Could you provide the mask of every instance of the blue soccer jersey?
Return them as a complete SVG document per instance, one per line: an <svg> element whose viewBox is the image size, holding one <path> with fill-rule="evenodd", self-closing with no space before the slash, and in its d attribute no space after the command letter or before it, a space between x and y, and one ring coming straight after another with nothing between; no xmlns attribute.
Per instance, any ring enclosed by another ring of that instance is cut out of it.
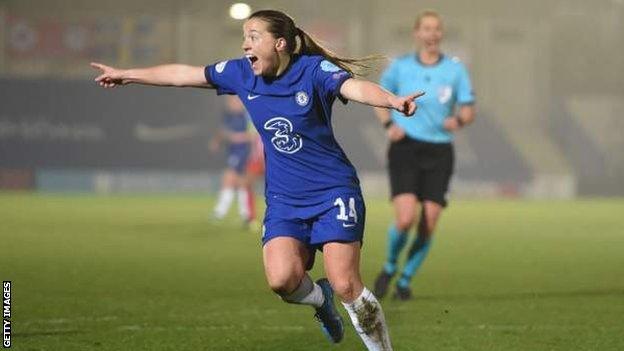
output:
<svg viewBox="0 0 624 351"><path fill-rule="evenodd" d="M248 140L242 141L239 140L235 141L228 137L228 143L226 159L228 167L235 170L239 175L243 175L245 172L251 149L251 145ZM238 134L247 132L248 124L248 119L246 111L237 112L225 111L223 115L223 129L226 134Z"/></svg>
<svg viewBox="0 0 624 351"><path fill-rule="evenodd" d="M247 132L248 122L247 116L245 112L239 112L237 113L226 111L223 116L223 125L226 132L236 133L240 133Z"/></svg>
<svg viewBox="0 0 624 351"><path fill-rule="evenodd" d="M409 54L396 59L384 72L379 83L394 94L402 96L410 94L416 91L424 91L426 94L416 100L418 108L413 118L406 118L396 111L391 112L394 123L403 128L408 136L418 140L435 143L448 143L453 141L453 134L443 128L445 118L451 115L456 105L472 104L475 100L470 79L467 70L459 59L442 56L439 62L433 65L423 65L415 54Z"/></svg>
<svg viewBox="0 0 624 351"><path fill-rule="evenodd" d="M268 203L275 201L296 206L313 206L322 202L327 202L330 197L341 191L359 192L359 181L354 168L335 139L331 123L332 106L343 82L351 77L351 75L320 56L295 55L288 69L279 77L254 76L249 59L245 57L207 66L205 70L206 79L216 87L218 94L237 94L244 104L265 145L266 171L266 199Z"/></svg>

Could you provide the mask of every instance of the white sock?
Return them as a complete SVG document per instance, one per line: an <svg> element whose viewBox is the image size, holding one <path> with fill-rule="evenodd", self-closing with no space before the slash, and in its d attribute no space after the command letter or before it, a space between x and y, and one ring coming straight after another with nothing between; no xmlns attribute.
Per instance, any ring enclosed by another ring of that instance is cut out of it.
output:
<svg viewBox="0 0 624 351"><path fill-rule="evenodd" d="M237 195L238 204L239 208L239 214L242 219L246 221L249 220L250 213L249 206L249 201L247 189L244 187L240 187L242 188L238 188Z"/></svg>
<svg viewBox="0 0 624 351"><path fill-rule="evenodd" d="M360 296L350 303L342 303L347 311L354 326L356 331L360 336L368 350L373 351L390 351L392 348L383 312L380 304L373 294L365 286Z"/></svg>
<svg viewBox="0 0 624 351"><path fill-rule="evenodd" d="M234 190L231 188L225 188L220 191L218 200L216 205L214 209L214 213L215 217L220 218L224 217L228 211L230 207L234 197Z"/></svg>
<svg viewBox="0 0 624 351"><path fill-rule="evenodd" d="M299 286L291 293L285 296L281 296L282 300L289 303L310 305L314 307L321 307L325 300L321 287L317 284L312 281L308 274L305 274Z"/></svg>

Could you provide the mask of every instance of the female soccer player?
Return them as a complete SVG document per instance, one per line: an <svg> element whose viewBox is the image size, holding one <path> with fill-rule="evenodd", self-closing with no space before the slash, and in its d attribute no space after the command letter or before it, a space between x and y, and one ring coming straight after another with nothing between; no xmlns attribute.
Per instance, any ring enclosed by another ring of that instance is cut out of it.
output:
<svg viewBox="0 0 624 351"><path fill-rule="evenodd" d="M296 26L290 17L279 11L265 10L253 13L244 24L243 57L203 67L174 64L141 69L120 70L97 63L92 64L102 72L94 81L107 88L132 83L166 86L186 86L218 89L217 94L237 94L244 103L264 143L266 159L266 209L262 238L265 272L269 287L286 302L313 306L322 329L333 343L340 342L343 336L343 323L333 304L333 292L341 299L357 332L370 350L392 350L383 313L380 304L362 282L359 271L360 250L364 228L365 208L356 171L335 139L331 124L331 107L336 97L345 102L351 100L377 107L390 108L409 116L414 114L416 107L414 100L423 93L414 93L399 97L368 81L353 78L352 65L362 65L362 61L341 58L319 46L308 34ZM316 248L322 251L327 278L314 283L306 271L312 267Z"/></svg>
<svg viewBox="0 0 624 351"><path fill-rule="evenodd" d="M254 198L251 194L251 190L247 183L247 179L246 170L251 150L251 143L253 136L248 130L248 121L247 112L239 98L232 95L228 95L226 101L226 109L223 118L223 126L211 141L210 148L212 152L216 152L224 141L227 141L227 167L223 173L221 185L217 202L213 211L213 217L218 220L222 219L227 213L236 195L238 200L239 214L244 223L247 224L252 220L252 209L253 203L249 202Z"/></svg>
<svg viewBox="0 0 624 351"><path fill-rule="evenodd" d="M246 172L245 183L247 187L248 200L249 204L248 207L250 211L249 218L248 229L255 231L260 229L259 225L256 218L255 195L255 185L260 178L264 177L265 171L264 150L261 137L254 128L251 132L251 149L250 156L247 163Z"/></svg>
<svg viewBox="0 0 624 351"><path fill-rule="evenodd" d="M424 259L430 247L431 238L443 208L447 205L446 194L454 166L453 133L473 122L475 114L473 92L468 74L463 64L457 59L443 55L439 46L444 32L440 15L434 11L425 11L417 16L413 33L419 51L398 58L386 69L381 79L381 85L395 94L403 94L417 87L424 87L425 97L419 100L416 118L406 119L384 109L376 109L378 118L387 130L387 135L391 142L388 154L392 201L396 218L388 231L388 253L386 263L375 281L374 292L379 299L385 295L392 278L397 271L397 259L407 240L407 234L416 221L416 213L419 207L420 213L416 236L409 251L405 266L396 285L395 297L402 300L411 299L410 281Z"/></svg>

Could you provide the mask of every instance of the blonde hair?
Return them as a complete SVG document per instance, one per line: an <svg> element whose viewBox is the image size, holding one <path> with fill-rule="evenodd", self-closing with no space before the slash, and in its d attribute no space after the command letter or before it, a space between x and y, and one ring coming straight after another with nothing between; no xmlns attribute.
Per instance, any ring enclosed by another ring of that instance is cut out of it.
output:
<svg viewBox="0 0 624 351"><path fill-rule="evenodd" d="M423 19L426 17L433 17L439 20L441 25L443 26L443 20L441 15L436 11L431 9L427 9L422 11L417 15L415 20L414 27L415 30L419 29Z"/></svg>
<svg viewBox="0 0 624 351"><path fill-rule="evenodd" d="M340 56L323 46L309 34L295 25L294 20L289 16L282 12L274 10L260 10L250 15L249 19L255 18L260 19L267 23L267 31L271 33L275 38L285 38L287 45L287 52L291 55L295 54L310 55L320 55L337 66L355 76L364 76L371 67L370 62L386 58L380 55L372 55L361 58L353 58Z"/></svg>

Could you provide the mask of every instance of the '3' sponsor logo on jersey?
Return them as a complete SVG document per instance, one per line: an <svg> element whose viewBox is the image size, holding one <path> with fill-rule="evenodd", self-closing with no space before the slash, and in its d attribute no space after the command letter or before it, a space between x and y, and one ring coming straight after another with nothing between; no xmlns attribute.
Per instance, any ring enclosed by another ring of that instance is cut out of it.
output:
<svg viewBox="0 0 624 351"><path fill-rule="evenodd" d="M292 154L300 150L302 146L302 139L300 135L293 132L293 127L291 122L287 119L283 117L274 117L264 123L264 129L273 133L274 135L271 140L272 145L279 151L288 154Z"/></svg>

